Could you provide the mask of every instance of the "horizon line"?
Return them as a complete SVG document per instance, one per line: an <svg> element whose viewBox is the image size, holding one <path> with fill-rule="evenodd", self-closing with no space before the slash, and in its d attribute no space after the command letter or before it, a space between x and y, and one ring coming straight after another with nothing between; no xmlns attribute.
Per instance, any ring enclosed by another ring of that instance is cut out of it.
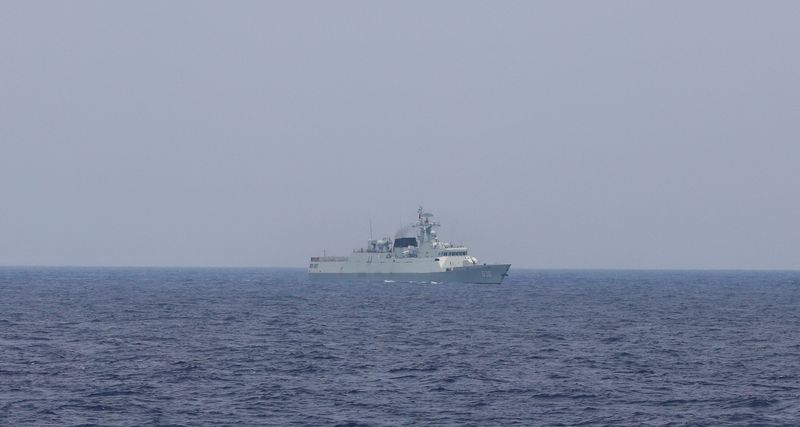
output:
<svg viewBox="0 0 800 427"><path fill-rule="evenodd" d="M528 266L516 267L512 264L511 270L558 271L773 271L800 272L800 267L698 267L532 267ZM125 268L140 269L167 269L171 268L176 269L287 269L303 270L307 268L300 266L268 266L262 265L258 266L234 265L95 265L63 264L0 264L0 268L74 268L121 269Z"/></svg>

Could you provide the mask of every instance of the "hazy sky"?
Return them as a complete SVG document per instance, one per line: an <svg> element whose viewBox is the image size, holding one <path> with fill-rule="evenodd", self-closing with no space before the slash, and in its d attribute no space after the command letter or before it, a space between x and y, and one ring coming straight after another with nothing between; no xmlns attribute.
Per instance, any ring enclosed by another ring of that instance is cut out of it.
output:
<svg viewBox="0 0 800 427"><path fill-rule="evenodd" d="M346 253L368 240L370 218L376 236L391 233L414 218L420 202L443 222L441 237L466 244L481 261L504 261L520 268L800 268L800 1L726 1L598 2L592 1L212 2L4 1L0 3L0 265L81 265L304 266L311 255Z"/></svg>

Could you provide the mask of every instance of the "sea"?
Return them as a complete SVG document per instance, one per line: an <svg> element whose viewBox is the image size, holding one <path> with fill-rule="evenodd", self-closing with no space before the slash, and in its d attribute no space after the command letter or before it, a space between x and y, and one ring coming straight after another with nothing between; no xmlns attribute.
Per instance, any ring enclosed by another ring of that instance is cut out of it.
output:
<svg viewBox="0 0 800 427"><path fill-rule="evenodd" d="M800 426L800 271L573 271L512 269L502 285L436 283L315 281L300 269L172 268L63 268L1 267L0 272L0 426L132 426L270 425L348 426L449 425L463 426L688 425Z"/></svg>

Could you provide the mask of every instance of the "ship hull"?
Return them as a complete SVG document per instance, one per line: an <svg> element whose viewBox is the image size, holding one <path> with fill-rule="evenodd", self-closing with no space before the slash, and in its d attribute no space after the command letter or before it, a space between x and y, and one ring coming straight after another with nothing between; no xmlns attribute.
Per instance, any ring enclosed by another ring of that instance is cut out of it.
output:
<svg viewBox="0 0 800 427"><path fill-rule="evenodd" d="M309 272L310 277L317 279L330 280L341 280L376 281L417 282L456 283L501 284L507 273L511 264L493 264L489 265L476 265L453 268L449 271L425 272L416 273L410 272L389 272L385 273L375 272Z"/></svg>

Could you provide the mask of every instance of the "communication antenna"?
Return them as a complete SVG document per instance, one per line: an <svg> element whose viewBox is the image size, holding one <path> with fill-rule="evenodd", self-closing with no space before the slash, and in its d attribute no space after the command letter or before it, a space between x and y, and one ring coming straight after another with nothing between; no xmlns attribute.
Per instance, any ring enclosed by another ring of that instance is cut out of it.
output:
<svg viewBox="0 0 800 427"><path fill-rule="evenodd" d="M369 221L370 233L370 240L373 240L373 236L372 221L370 217Z"/></svg>

